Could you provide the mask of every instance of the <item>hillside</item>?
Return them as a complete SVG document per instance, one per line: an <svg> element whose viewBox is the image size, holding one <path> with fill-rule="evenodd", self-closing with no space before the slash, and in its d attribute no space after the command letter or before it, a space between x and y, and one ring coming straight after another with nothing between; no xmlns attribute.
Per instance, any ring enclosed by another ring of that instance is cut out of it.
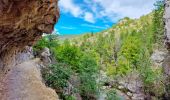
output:
<svg viewBox="0 0 170 100"><path fill-rule="evenodd" d="M154 2L145 1L139 2L135 1L109 0L110 1L94 0L90 1L86 0L16 0L0 0L0 100L170 100L170 12L170 0L159 0L153 5ZM53 29L63 33L82 33L80 35L71 35L59 36L55 34L51 34ZM115 15L124 15L119 17L125 17L108 29L107 28L116 20ZM99 33L83 33L82 32L94 31ZM139 11L145 12L143 13L134 14L135 11ZM61 12L61 18L60 15L58 5L58 1ZM56 24L59 18L61 19L57 26ZM134 17L138 19L130 19ZM45 37L43 33L47 33ZM141 16L140 18L136 16Z"/></svg>
<svg viewBox="0 0 170 100"><path fill-rule="evenodd" d="M123 19L121 19L118 23L107 30L98 33L92 34L93 33L86 34L64 39L58 39L58 36L50 35L45 37L37 43L34 47L34 52L39 52L45 47L49 48L52 54L51 60L54 62L50 66L42 70L43 75L46 85L47 85L55 89L61 99L68 100L120 100L124 99L129 100L143 100L145 99L150 100L164 98L165 91L164 80L164 76L161 68L162 60L165 56L166 51L163 47L162 36L163 38L163 23L162 19L163 15L163 6L158 4L158 8L151 13L147 15L142 16L138 19L131 19L127 17Z"/></svg>
<svg viewBox="0 0 170 100"><path fill-rule="evenodd" d="M120 20L117 24L112 26L110 29L94 34L91 33L65 39L64 40L58 39L58 36L50 35L45 37L37 43L34 47L34 51L37 52L41 51L44 47L48 47L53 55L49 58L53 61L48 67L42 70L43 75L46 85L47 85L55 89L61 99L68 100L123 100L145 100L159 100L165 97L165 86L164 75L161 68L163 60L166 54L166 50L163 46L163 36L164 32L163 25L163 16L164 8L162 2L158 2L155 10L151 13L147 15L142 16L138 19L131 19L127 17Z"/></svg>

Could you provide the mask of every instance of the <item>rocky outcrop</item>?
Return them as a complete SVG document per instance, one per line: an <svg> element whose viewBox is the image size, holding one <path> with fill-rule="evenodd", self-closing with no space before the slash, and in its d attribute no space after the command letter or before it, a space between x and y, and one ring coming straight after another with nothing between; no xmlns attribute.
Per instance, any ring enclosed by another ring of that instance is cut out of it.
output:
<svg viewBox="0 0 170 100"><path fill-rule="evenodd" d="M162 65L163 65L163 69L164 73L166 80L165 78L166 82L165 83L166 91L165 98L166 96L167 100L170 98L170 0L165 0L165 8L164 19L165 23L164 21L165 25L165 44L169 53L167 53L167 56L164 61Z"/></svg>
<svg viewBox="0 0 170 100"><path fill-rule="evenodd" d="M169 49L170 51L170 0L165 0L165 11L164 15L165 27L165 42L167 49Z"/></svg>
<svg viewBox="0 0 170 100"><path fill-rule="evenodd" d="M44 83L42 83L42 80L39 68L39 64L37 64L41 61L38 59L32 59L34 60L29 60L17 65L13 67L12 68L10 72L3 78L3 81L1 81L0 85L4 87L2 88L0 88L1 91L0 96L1 100L58 100L58 96L56 95L55 91L51 89L46 87Z"/></svg>
<svg viewBox="0 0 170 100"><path fill-rule="evenodd" d="M105 77L105 73L102 72L102 78L103 76L102 82L104 82L105 83L103 87L102 88L104 92L101 92L103 93L99 96L103 96L99 98L105 98L106 96L107 95L102 95L110 89L112 89L116 90L117 95L120 97L124 98L126 100L145 100L145 96L143 88L144 86L142 81L138 72L132 72L128 74L127 75L122 77L118 77L118 79L114 79L114 80L110 78L110 80L106 75ZM99 99L102 100L104 99ZM106 79L108 80L105 80Z"/></svg>
<svg viewBox="0 0 170 100"><path fill-rule="evenodd" d="M44 64L44 65L48 66L48 64L50 64L52 62L50 58L51 54L49 48L45 47L42 51L40 55L40 57L42 61Z"/></svg>
<svg viewBox="0 0 170 100"><path fill-rule="evenodd" d="M153 54L151 56L151 60L154 65L154 67L161 67L164 60L166 56L167 51L166 53L166 51L154 50Z"/></svg>
<svg viewBox="0 0 170 100"><path fill-rule="evenodd" d="M32 49L28 46L32 46L39 39L40 39L42 34L45 33L51 33L53 29L54 24L56 23L59 17L59 11L57 7L58 0L0 0L0 99L5 100L54 100L58 99L56 93L52 90L48 88L42 83L41 76L39 71L36 67L37 65L33 59L31 55Z"/></svg>
<svg viewBox="0 0 170 100"><path fill-rule="evenodd" d="M51 33L53 29L53 27L55 23L59 17L59 12L57 6L57 1L59 0L0 0L0 49L0 72L1 74L8 71L11 67L12 61L15 57L14 57L18 52L22 52L23 48L27 45L31 46L32 45L40 38L41 38L42 33Z"/></svg>

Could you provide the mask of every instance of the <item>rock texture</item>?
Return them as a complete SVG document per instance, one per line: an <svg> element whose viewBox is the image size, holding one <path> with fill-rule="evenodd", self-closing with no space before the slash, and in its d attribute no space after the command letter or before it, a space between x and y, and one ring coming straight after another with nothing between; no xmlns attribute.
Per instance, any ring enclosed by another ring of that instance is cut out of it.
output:
<svg viewBox="0 0 170 100"><path fill-rule="evenodd" d="M166 36L165 41L165 42L167 49L169 49L170 51L170 0L165 0L165 11L164 15L165 27L165 38Z"/></svg>
<svg viewBox="0 0 170 100"><path fill-rule="evenodd" d="M49 48L45 47L42 51L40 55L40 57L42 61L44 64L44 65L48 66L48 64L50 64L52 62L50 58L51 54Z"/></svg>
<svg viewBox="0 0 170 100"><path fill-rule="evenodd" d="M59 17L59 12L57 6L57 1L59 0L0 0L0 49L0 73L8 71L8 69L10 69L12 62L11 62L15 54L22 51L23 48L27 45L31 46L32 45L40 38L41 38L42 33L48 33L52 32L53 28L53 27L55 23Z"/></svg>
<svg viewBox="0 0 170 100"><path fill-rule="evenodd" d="M59 11L57 6L58 0L0 0L0 99L3 100L54 100L58 99L56 93L52 90L48 88L42 83L41 76L39 71L36 67L37 65L34 60L30 60L30 59L34 59L30 56L31 50L31 48L27 46L32 46L39 39L40 39L42 34L45 33L51 33L53 29L54 24L56 23L59 17Z"/></svg>
<svg viewBox="0 0 170 100"><path fill-rule="evenodd" d="M40 65L37 63L41 61L39 59L35 59L33 60L29 60L18 65L13 67L9 73L6 76L1 83L1 84L3 87L1 91L4 91L0 93L0 96L1 100L57 100L58 98L54 90L51 89L46 87L45 84L42 83L42 80L39 68L38 66Z"/></svg>
<svg viewBox="0 0 170 100"><path fill-rule="evenodd" d="M166 81L165 83L166 87L166 92L165 96L167 99L168 100L170 99L170 0L165 0L165 11L164 15L165 27L165 44L169 52L168 54L167 52L167 56L164 61L162 65L163 65L163 70L165 75Z"/></svg>
<svg viewBox="0 0 170 100"><path fill-rule="evenodd" d="M111 79L110 77L110 79L105 75L106 74L102 72L101 74L103 78L101 78L103 83L105 83L103 87L102 88L103 91L102 92L100 95L100 96L99 100L105 100L102 98L106 98L106 94L109 89L115 89L118 96L125 99L121 99L123 100L145 100L145 96L143 88L144 86L142 81L138 72L132 72L123 77L119 77L116 79Z"/></svg>
<svg viewBox="0 0 170 100"><path fill-rule="evenodd" d="M151 60L155 68L156 67L161 67L164 60L166 56L166 53L168 52L159 50L154 50L152 55L151 56Z"/></svg>

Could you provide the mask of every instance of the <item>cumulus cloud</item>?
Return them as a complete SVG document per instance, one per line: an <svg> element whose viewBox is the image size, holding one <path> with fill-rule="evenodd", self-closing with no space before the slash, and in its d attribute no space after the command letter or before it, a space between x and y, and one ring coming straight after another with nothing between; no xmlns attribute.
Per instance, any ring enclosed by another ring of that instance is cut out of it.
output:
<svg viewBox="0 0 170 100"><path fill-rule="evenodd" d="M61 9L62 12L69 13L75 17L84 18L84 20L88 22L93 23L95 22L94 18L93 13L91 13L87 11L83 10L84 9L80 7L82 6L80 6L73 1L75 0L60 0L59 5Z"/></svg>
<svg viewBox="0 0 170 100"><path fill-rule="evenodd" d="M81 16L81 15L83 12L81 8L72 1L74 0L60 0L59 3L60 9L64 12L72 14L74 17L78 17Z"/></svg>
<svg viewBox="0 0 170 100"><path fill-rule="evenodd" d="M90 24L83 24L80 26L87 27L98 29L106 29L108 27L106 26L107 27L98 26Z"/></svg>
<svg viewBox="0 0 170 100"><path fill-rule="evenodd" d="M99 13L101 16L106 16L110 18L110 19L116 17L121 18L126 17L135 18L139 18L139 17L152 11L154 7L153 5L156 0L94 0L93 2L98 4L102 9Z"/></svg>
<svg viewBox="0 0 170 100"><path fill-rule="evenodd" d="M61 11L63 12L72 14L74 17L78 17L83 19L86 21L91 23L95 23L98 19L103 20L103 19L109 21L115 22L120 19L124 17L137 18L138 18L143 15L150 13L154 8L153 4L158 0L84 0L77 2L76 1L78 0L60 0L59 3Z"/></svg>
<svg viewBox="0 0 170 100"><path fill-rule="evenodd" d="M92 13L88 12L85 12L84 18L86 22L87 21L93 23L95 23L94 17Z"/></svg>

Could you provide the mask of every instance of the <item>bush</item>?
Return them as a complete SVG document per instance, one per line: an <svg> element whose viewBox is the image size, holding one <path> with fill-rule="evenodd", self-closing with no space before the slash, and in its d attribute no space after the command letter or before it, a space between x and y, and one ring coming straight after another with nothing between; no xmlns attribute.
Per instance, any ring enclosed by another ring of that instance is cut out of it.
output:
<svg viewBox="0 0 170 100"><path fill-rule="evenodd" d="M80 66L79 73L81 84L79 88L80 90L80 92L84 99L90 100L88 99L92 98L96 98L97 92L97 81L96 83L97 77L97 73L98 69L97 68L97 64L95 60L90 56L89 56L86 55L82 57L80 61L79 66Z"/></svg>
<svg viewBox="0 0 170 100"><path fill-rule="evenodd" d="M121 100L121 98L117 96L116 91L112 89L113 90L109 90L109 92L107 94L106 100Z"/></svg>
<svg viewBox="0 0 170 100"><path fill-rule="evenodd" d="M73 96L67 95L65 96L65 100L75 100L77 99Z"/></svg>
<svg viewBox="0 0 170 100"><path fill-rule="evenodd" d="M125 59L131 64L132 68L136 68L137 66L138 61L139 63L139 58L141 50L140 49L142 48L140 48L142 44L141 45L141 41L140 38L139 38L135 36L129 36L124 42L121 49L119 53L119 57L121 57L121 56Z"/></svg>
<svg viewBox="0 0 170 100"><path fill-rule="evenodd" d="M33 50L34 48L34 52L38 52L42 50L42 49L46 47L51 48L57 48L55 47L59 46L58 40L57 36L58 37L57 35L48 35L44 37L37 42L35 46L34 44Z"/></svg>
<svg viewBox="0 0 170 100"><path fill-rule="evenodd" d="M153 27L154 37L155 43L158 43L160 47L161 46L162 48L163 43L164 29L164 23L163 19L164 11L164 4L163 0L160 0L155 3L155 7L156 9L154 11L153 23Z"/></svg>
<svg viewBox="0 0 170 100"><path fill-rule="evenodd" d="M63 88L68 86L68 81L70 77L73 73L70 66L67 65L62 63L58 63L50 66L49 67L48 69L45 69L42 71L43 77L47 85L57 90L62 90Z"/></svg>
<svg viewBox="0 0 170 100"><path fill-rule="evenodd" d="M56 55L55 53L56 57L54 58L60 62L66 63L67 64L73 67L71 68L76 71L76 70L80 69L78 68L79 66L79 61L82 55L82 54L79 48L73 45L72 45L67 41L65 41L64 44L57 48L56 49L55 51Z"/></svg>

